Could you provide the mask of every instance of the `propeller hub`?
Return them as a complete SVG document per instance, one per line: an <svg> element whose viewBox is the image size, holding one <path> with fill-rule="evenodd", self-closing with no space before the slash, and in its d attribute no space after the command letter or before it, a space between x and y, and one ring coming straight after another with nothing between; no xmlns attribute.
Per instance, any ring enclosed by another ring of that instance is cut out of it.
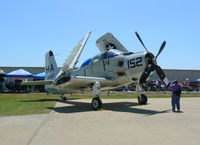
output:
<svg viewBox="0 0 200 145"><path fill-rule="evenodd" d="M148 52L145 57L146 59L147 65L154 63L156 62L154 62L155 60L155 56L151 53Z"/></svg>

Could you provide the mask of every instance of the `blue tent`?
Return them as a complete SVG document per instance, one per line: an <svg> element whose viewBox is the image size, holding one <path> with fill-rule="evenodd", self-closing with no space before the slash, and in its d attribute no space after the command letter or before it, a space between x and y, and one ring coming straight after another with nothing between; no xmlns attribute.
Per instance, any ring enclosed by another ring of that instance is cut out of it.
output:
<svg viewBox="0 0 200 145"><path fill-rule="evenodd" d="M200 82L200 78L196 80L196 82Z"/></svg>
<svg viewBox="0 0 200 145"><path fill-rule="evenodd" d="M33 77L33 75L29 72L23 69L19 69L14 71L13 71L7 74L6 73L6 77Z"/></svg>
<svg viewBox="0 0 200 145"><path fill-rule="evenodd" d="M45 79L45 72L40 73L32 76L35 78L38 79Z"/></svg>

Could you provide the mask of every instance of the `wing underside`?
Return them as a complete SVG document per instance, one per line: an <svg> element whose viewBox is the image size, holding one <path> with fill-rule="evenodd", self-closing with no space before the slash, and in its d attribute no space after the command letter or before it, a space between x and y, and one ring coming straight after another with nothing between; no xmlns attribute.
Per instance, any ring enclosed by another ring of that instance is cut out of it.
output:
<svg viewBox="0 0 200 145"><path fill-rule="evenodd" d="M91 29L84 38L83 36L83 38L73 49L70 55L66 60L62 68L62 71L69 71L74 69L76 64L77 64L79 58L88 39L91 33Z"/></svg>
<svg viewBox="0 0 200 145"><path fill-rule="evenodd" d="M113 81L104 78L96 77L89 77L81 76L77 76L75 77L70 79L69 81L57 86L53 86L53 88L69 90L78 91L87 90L91 90L92 87L95 82L99 82L101 85L101 86L105 88L105 87L110 85L112 82Z"/></svg>

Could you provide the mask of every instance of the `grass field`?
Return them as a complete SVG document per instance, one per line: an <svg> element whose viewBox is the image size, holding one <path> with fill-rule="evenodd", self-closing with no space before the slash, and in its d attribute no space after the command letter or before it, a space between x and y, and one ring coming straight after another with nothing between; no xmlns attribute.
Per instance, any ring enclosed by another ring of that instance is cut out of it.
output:
<svg viewBox="0 0 200 145"><path fill-rule="evenodd" d="M0 116L22 115L33 114L40 114L47 113L51 111L52 110L48 108L54 107L55 103L59 99L59 95L47 95L44 93L32 93L28 94L0 94ZM137 93L133 92L132 93L126 92L111 92L109 96L108 97L106 92L101 94L101 98L104 99L130 99L137 98ZM165 93L161 92L147 92L149 93L144 93L150 98L164 98L171 97L171 93L169 92ZM82 94L64 95L69 99L73 99L77 98L82 99L92 99L91 93L84 93L86 94ZM182 93L182 97L200 97L200 93L190 93L184 92L186 93Z"/></svg>

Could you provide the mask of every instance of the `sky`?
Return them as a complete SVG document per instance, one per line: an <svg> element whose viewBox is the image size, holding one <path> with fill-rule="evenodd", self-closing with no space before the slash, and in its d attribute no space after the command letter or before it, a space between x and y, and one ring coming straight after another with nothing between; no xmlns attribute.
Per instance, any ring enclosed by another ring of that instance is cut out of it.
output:
<svg viewBox="0 0 200 145"><path fill-rule="evenodd" d="M96 40L103 35L108 32L112 33L128 50L135 53L140 52L145 50L136 37L134 31L138 32L149 51L156 55L163 41L166 40L167 43L164 49L157 59L157 63L164 69L187 69L200 70L200 63L199 59L200 55L200 0L111 0L0 0L0 66L31 66L36 67L44 66L45 53L52 49L54 53L58 66L62 67L73 48L91 28L92 32L90 37L80 57L78 67L86 59L100 53L96 45Z"/></svg>

